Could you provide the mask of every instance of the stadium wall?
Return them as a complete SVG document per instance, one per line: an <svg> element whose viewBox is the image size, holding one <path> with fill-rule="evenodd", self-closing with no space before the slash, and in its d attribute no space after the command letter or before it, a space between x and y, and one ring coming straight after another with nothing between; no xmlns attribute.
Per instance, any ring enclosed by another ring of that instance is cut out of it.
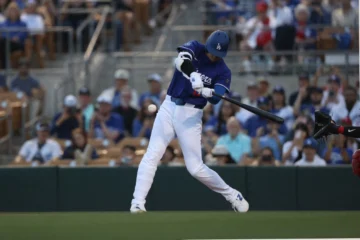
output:
<svg viewBox="0 0 360 240"><path fill-rule="evenodd" d="M7 212L79 211L128 211L133 191L136 176L137 168L126 167L114 168L75 168L53 167L39 167L37 168L0 168L0 211ZM350 167L303 168L289 167L229 167L213 167L231 186L242 191L249 201L251 210L360 210L360 179L353 175ZM229 204L218 194L212 192L190 176L184 167L159 167L147 201L147 209L151 211L180 210L231 210Z"/></svg>

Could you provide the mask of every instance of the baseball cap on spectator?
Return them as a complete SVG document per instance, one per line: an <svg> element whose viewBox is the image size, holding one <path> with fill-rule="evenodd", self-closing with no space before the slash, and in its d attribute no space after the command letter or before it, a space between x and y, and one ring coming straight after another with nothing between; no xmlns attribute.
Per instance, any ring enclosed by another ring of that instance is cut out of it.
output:
<svg viewBox="0 0 360 240"><path fill-rule="evenodd" d="M38 122L35 127L36 131L50 131L50 125L46 122Z"/></svg>
<svg viewBox="0 0 360 240"><path fill-rule="evenodd" d="M155 81L159 83L162 83L162 79L160 75L156 73L152 74L148 76L148 81Z"/></svg>
<svg viewBox="0 0 360 240"><path fill-rule="evenodd" d="M304 148L311 148L316 149L317 145L317 141L315 139L311 138L307 138L306 140L305 138L304 144Z"/></svg>
<svg viewBox="0 0 360 240"><path fill-rule="evenodd" d="M105 103L110 104L112 103L112 99L111 96L107 95L101 95L97 98L97 102L100 103Z"/></svg>
<svg viewBox="0 0 360 240"><path fill-rule="evenodd" d="M269 83L267 79L263 76L262 76L258 78L257 77L257 81L259 84L263 84L261 83L269 85Z"/></svg>
<svg viewBox="0 0 360 240"><path fill-rule="evenodd" d="M76 107L77 105L77 98L73 95L67 95L64 100L64 106L69 107Z"/></svg>
<svg viewBox="0 0 360 240"><path fill-rule="evenodd" d="M262 13L267 11L268 9L268 5L265 1L261 1L257 3L256 6L256 10L257 12L261 12Z"/></svg>
<svg viewBox="0 0 360 240"><path fill-rule="evenodd" d="M130 78L130 74L129 71L128 71L124 69L117 69L114 75L115 80L116 79L124 79L128 80Z"/></svg>
<svg viewBox="0 0 360 240"><path fill-rule="evenodd" d="M91 94L90 90L86 87L81 87L83 88L80 88L78 93L79 95L90 96Z"/></svg>
<svg viewBox="0 0 360 240"><path fill-rule="evenodd" d="M279 93L284 94L285 92L284 88L282 86L278 85L273 88L273 93Z"/></svg>
<svg viewBox="0 0 360 240"><path fill-rule="evenodd" d="M257 100L257 104L258 106L263 105L268 105L269 103L269 99L266 97L259 97Z"/></svg>
<svg viewBox="0 0 360 240"><path fill-rule="evenodd" d="M323 89L319 87L312 87L311 89L310 87L310 91L311 95L313 93L318 93L322 94L323 93Z"/></svg>
<svg viewBox="0 0 360 240"><path fill-rule="evenodd" d="M298 80L305 80L309 81L310 79L310 77L308 73L304 72L300 73L298 76Z"/></svg>
<svg viewBox="0 0 360 240"><path fill-rule="evenodd" d="M335 83L339 85L341 84L341 79L336 75L334 74L330 76L328 80L328 83Z"/></svg>
<svg viewBox="0 0 360 240"><path fill-rule="evenodd" d="M229 152L227 148L225 148L227 147L222 145L218 145L214 147L211 153L212 153L213 156L225 156L229 155Z"/></svg>
<svg viewBox="0 0 360 240"><path fill-rule="evenodd" d="M253 81L249 81L247 84L247 88L249 89L253 88L257 88L258 87L256 83Z"/></svg>

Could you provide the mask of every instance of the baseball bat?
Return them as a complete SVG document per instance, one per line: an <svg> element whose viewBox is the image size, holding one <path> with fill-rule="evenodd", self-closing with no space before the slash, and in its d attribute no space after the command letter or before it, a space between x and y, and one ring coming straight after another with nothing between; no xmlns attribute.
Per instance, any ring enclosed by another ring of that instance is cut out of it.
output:
<svg viewBox="0 0 360 240"><path fill-rule="evenodd" d="M255 107L249 106L251 105L244 104L235 100L219 94L213 92L213 95L218 97L224 100L232 103L255 114L270 120L275 122L281 124L284 122L284 119L275 115L271 113L260 109Z"/></svg>
<svg viewBox="0 0 360 240"><path fill-rule="evenodd" d="M329 123L323 127L317 132L313 135L313 138L317 139L317 138L323 134L323 133L327 131L327 130L331 124L331 122Z"/></svg>

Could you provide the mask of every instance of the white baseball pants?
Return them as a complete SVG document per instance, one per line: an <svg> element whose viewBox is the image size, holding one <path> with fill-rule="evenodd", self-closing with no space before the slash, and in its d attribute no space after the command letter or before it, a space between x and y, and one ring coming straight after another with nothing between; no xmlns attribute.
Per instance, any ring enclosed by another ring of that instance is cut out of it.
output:
<svg viewBox="0 0 360 240"><path fill-rule="evenodd" d="M167 96L160 108L157 114L154 124L151 136L147 150L138 168L135 190L133 196L132 204L139 204L144 205L146 201L146 197L151 187L159 161L160 161L168 145L174 137L176 132L184 157L186 167L190 174L212 190L221 194L229 201L236 198L237 191L227 185L221 177L214 171L205 165L202 160L201 145L202 123L202 117L203 111L194 107L190 103L183 106L179 106L172 102L170 96Z"/></svg>

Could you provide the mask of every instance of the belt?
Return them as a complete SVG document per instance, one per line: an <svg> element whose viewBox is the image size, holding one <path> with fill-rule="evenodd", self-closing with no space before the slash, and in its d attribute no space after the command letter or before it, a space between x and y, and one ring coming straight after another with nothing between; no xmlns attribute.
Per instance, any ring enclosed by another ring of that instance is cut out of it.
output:
<svg viewBox="0 0 360 240"><path fill-rule="evenodd" d="M203 106L199 105L195 105L187 103L182 99L180 98L170 97L170 100L176 104L176 105L180 106L184 106L191 107L199 109L203 109Z"/></svg>

